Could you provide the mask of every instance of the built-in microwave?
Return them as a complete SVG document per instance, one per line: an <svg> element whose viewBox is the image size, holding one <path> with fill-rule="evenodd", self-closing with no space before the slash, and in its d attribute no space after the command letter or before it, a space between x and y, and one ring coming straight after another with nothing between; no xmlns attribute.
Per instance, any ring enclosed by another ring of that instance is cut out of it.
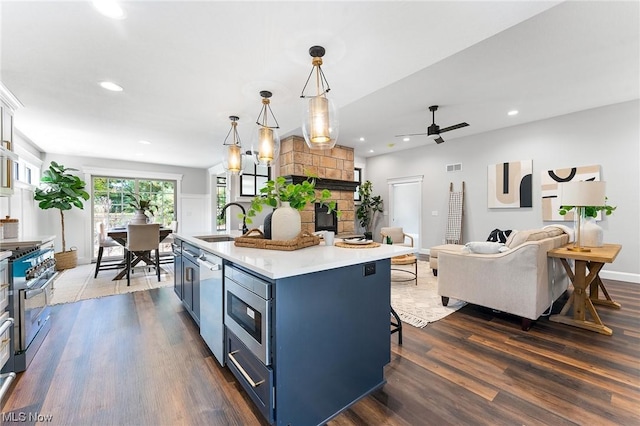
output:
<svg viewBox="0 0 640 426"><path fill-rule="evenodd" d="M232 266L226 266L225 271L225 324L252 353L265 365L271 365L270 344L271 307L272 303L271 292L271 284Z"/></svg>

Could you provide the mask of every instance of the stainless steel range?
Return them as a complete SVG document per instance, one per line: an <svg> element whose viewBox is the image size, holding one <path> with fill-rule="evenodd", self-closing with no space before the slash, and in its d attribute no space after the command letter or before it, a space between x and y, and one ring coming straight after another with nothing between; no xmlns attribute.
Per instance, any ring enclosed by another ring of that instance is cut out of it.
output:
<svg viewBox="0 0 640 426"><path fill-rule="evenodd" d="M13 371L18 373L27 369L50 328L50 304L53 288L53 281L56 275L53 242L29 247L16 247L11 249L12 255L9 259L9 314L15 320L11 342L11 357L1 372Z"/></svg>

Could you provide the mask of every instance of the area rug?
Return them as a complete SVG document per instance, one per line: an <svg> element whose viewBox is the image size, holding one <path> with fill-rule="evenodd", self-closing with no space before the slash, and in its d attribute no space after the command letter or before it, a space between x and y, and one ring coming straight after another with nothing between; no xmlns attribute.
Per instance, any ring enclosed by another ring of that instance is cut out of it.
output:
<svg viewBox="0 0 640 426"><path fill-rule="evenodd" d="M467 303L450 298L448 306L442 306L441 298L437 293L437 278L433 276L428 262L419 260L417 286L414 280L402 282L392 281L396 279L407 279L409 274L399 271L392 271L391 296L391 304L403 323L422 328L430 323L441 319L463 307ZM413 265L393 265L393 268L413 271Z"/></svg>
<svg viewBox="0 0 640 426"><path fill-rule="evenodd" d="M144 268L136 269L131 276L131 285L127 286L126 278L117 281L113 280L118 271L114 270L99 271L98 278L94 278L95 264L78 265L72 269L60 271L53 284L54 291L50 305L67 303L119 294L129 293L163 287L172 286L174 281L173 264L161 264L161 282L157 281L155 270L148 271Z"/></svg>

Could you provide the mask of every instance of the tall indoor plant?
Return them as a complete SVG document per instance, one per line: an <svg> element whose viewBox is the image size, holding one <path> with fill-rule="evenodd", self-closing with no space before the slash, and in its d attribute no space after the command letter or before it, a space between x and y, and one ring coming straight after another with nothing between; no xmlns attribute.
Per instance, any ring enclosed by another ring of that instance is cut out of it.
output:
<svg viewBox="0 0 640 426"><path fill-rule="evenodd" d="M365 229L365 239L372 239L372 233L375 226L376 213L383 213L383 201L380 195L372 196L372 182L368 180L360 185L359 190L361 201L356 211L357 218L360 224Z"/></svg>
<svg viewBox="0 0 640 426"><path fill-rule="evenodd" d="M77 170L78 169L69 168L52 161L48 169L44 171L40 180L42 187L35 189L34 199L39 202L40 209L48 209L55 208L59 210L61 223L62 251L55 254L56 261L58 269L66 269L75 267L77 264L77 250L66 250L64 211L71 210L74 206L83 210L83 202L89 199L90 195L85 190L86 183L78 177L68 172Z"/></svg>

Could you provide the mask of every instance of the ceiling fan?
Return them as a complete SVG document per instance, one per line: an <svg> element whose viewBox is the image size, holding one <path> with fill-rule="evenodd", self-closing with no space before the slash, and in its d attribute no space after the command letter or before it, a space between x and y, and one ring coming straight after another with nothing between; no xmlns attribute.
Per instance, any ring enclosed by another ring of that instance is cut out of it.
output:
<svg viewBox="0 0 640 426"><path fill-rule="evenodd" d="M427 133L408 134L400 135L396 135L396 137L405 136L417 136L426 135L429 139L433 139L438 144L445 142L440 135L442 133L453 130L469 126L469 124L465 122L460 123L447 127L441 129L438 125L435 124L435 112L438 108L437 104L429 107L429 109L432 113L432 123L427 129Z"/></svg>

